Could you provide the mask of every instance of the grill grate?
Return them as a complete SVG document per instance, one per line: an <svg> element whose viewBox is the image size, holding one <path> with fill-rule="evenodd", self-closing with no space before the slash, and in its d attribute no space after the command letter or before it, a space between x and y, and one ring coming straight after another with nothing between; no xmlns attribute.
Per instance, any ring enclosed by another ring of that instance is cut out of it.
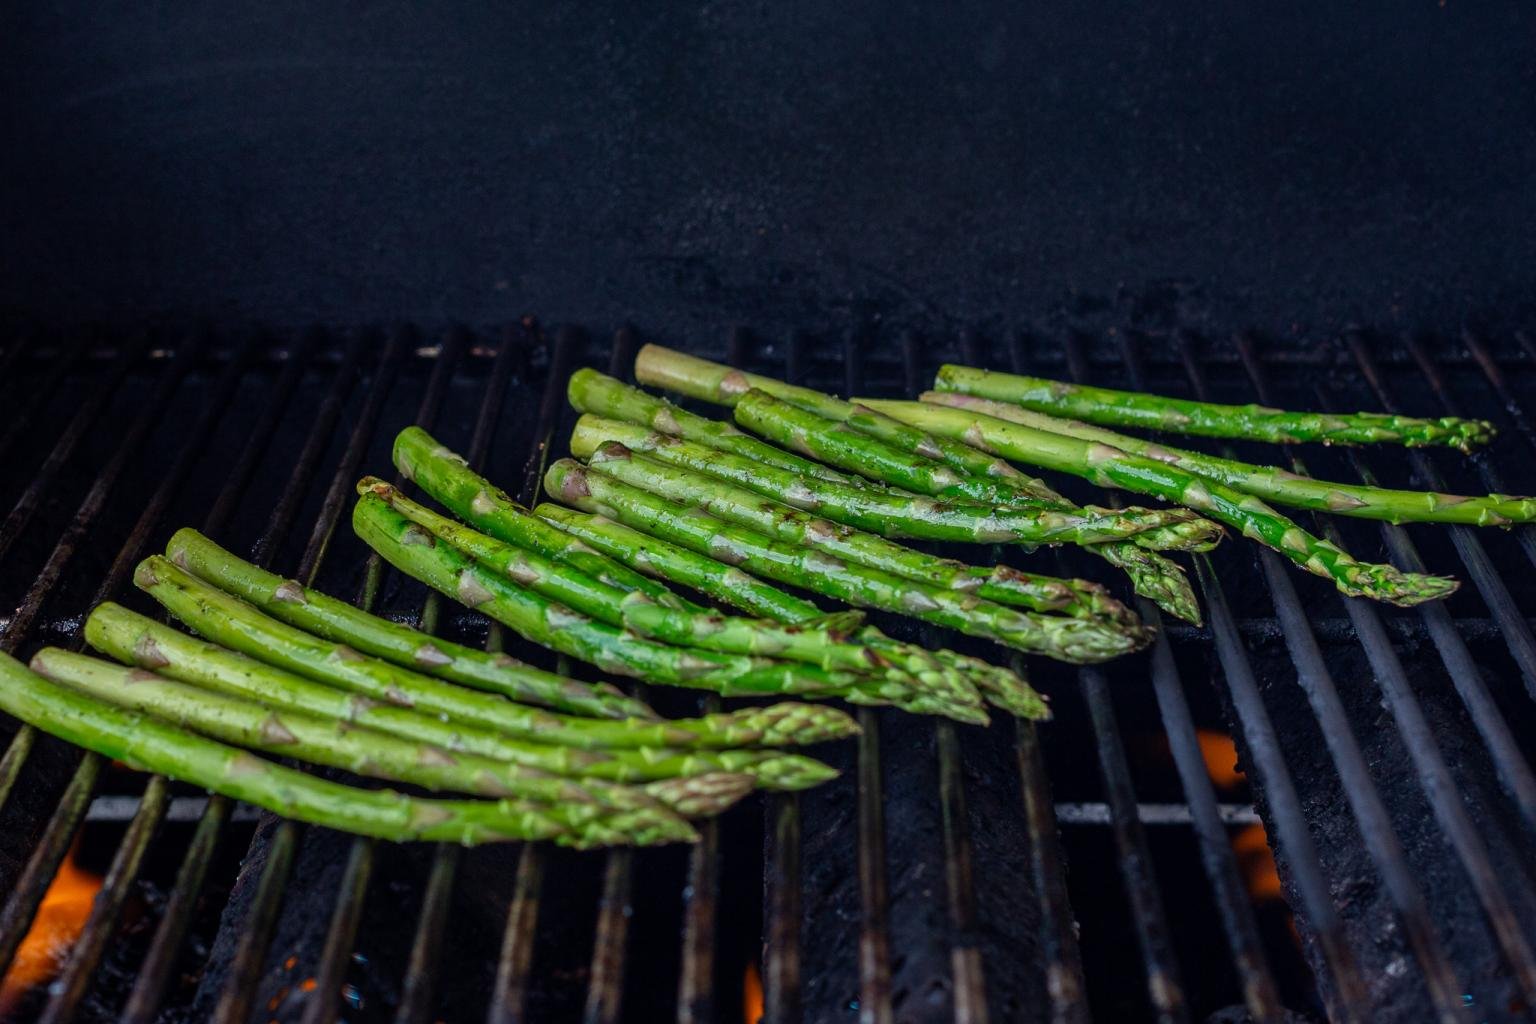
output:
<svg viewBox="0 0 1536 1024"><path fill-rule="evenodd" d="M700 845L685 851L416 851L245 815L221 797L197 802L174 784L127 775L20 728L1 757L0 852L0 966L9 964L96 797L134 810L115 831L102 891L56 983L26 1004L43 1019L450 1019L739 1020L743 965L760 965L766 1020L1194 1020L1240 1002L1255 1021L1284 1021L1287 1007L1340 1020L1421 1020L1426 1000L1441 1020L1511 1020L1536 998L1531 840L1536 820L1531 744L1536 677L1532 577L1536 535L1342 524L1350 547L1454 570L1467 581L1453 601L1405 612L1345 600L1250 545L1233 542L1195 564L1208 627L1166 624L1150 656L1079 671L1028 663L1037 684L1055 698L1059 720L1045 729L1000 723L988 732L862 709L859 743L830 755L845 779L807 794L773 796L706 825ZM359 472L384 466L392 433L409 420L433 426L530 501L569 424L564 378L587 361L626 377L640 337L623 328L599 354L583 332L522 323L496 333L453 329L431 344L406 327L384 333L83 335L0 350L0 397L22 413L0 437L2 525L1 647L24 655L43 642L79 643L80 614L99 599L123 599L133 563L184 521L246 544L257 559L426 629L538 656L388 571L339 526ZM738 329L723 340L728 362L847 392L920 390L941 358L1231 400L1487 412L1502 404L1506 437L1466 465L1423 452L1305 452L1320 474L1408 480L1439 489L1505 488L1505 463L1536 448L1524 403L1536 371L1532 339L1347 337L1317 346L1126 332L939 339L847 333L832 347L807 334L769 345ZM1303 940L1299 955L1278 912L1251 900L1230 832L1242 813L1210 778L1200 731L1226 727L1233 731ZM127 943L118 934L148 891L160 894ZM914 640L954 643L936 630L892 623ZM684 694L648 694L678 713L698 707ZM497 921L474 924L474 900L496 908ZM358 965L358 948L377 948L379 964ZM226 855L251 842L237 875Z"/></svg>

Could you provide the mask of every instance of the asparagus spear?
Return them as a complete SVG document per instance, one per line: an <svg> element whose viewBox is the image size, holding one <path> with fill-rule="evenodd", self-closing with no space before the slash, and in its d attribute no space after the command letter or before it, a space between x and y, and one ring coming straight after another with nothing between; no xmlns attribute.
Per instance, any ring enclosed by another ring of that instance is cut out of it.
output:
<svg viewBox="0 0 1536 1024"><path fill-rule="evenodd" d="M979 707L980 699L968 694L916 695L887 682L844 672L828 672L810 665L676 647L657 643L594 620L533 591L514 585L508 578L468 557L408 520L375 495L364 494L354 509L354 528L362 538L392 564L430 586L506 624L527 638L621 674L633 674L668 684L710 689L728 696L756 696L791 693L816 696L839 696L854 702L885 703L894 696L925 712L965 716L968 695Z"/></svg>
<svg viewBox="0 0 1536 1024"><path fill-rule="evenodd" d="M466 845L497 841L526 841L555 838L580 842L538 804L521 801L454 801L416 798L388 790L366 790L330 782L266 760L244 750L189 733L144 714L127 711L37 675L10 656L0 652L0 710L61 739L137 769L184 781L296 820L393 841L427 840L456 842Z"/></svg>
<svg viewBox="0 0 1536 1024"><path fill-rule="evenodd" d="M860 614L824 619L820 629L784 628L773 622L707 613L691 613L657 603L638 591L625 592L522 548L500 541L439 515L403 495L396 487L375 478L366 478L358 484L359 492L375 495L401 515L466 554L528 588L609 625L628 628L644 636L675 645L698 647L730 653L782 658L814 664L826 670L881 675L894 671L864 646L848 642L849 630L863 620ZM902 674L892 674L893 682L914 682Z"/></svg>
<svg viewBox="0 0 1536 1024"><path fill-rule="evenodd" d="M878 536L831 522L708 474L717 461L734 458L674 437L631 425L584 415L579 419L570 442L572 453L608 467L600 453L604 442L613 441L655 460L622 460L611 467L611 475L641 487L653 480L665 481L666 497L694 504L723 519L746 526L781 541L816 547L853 563L939 587L977 594L990 600L1043 612L1059 612L1135 625L1135 617L1101 587L1088 581L1039 576L1003 566L973 567L954 560L939 559ZM731 476L749 474L751 465L737 466Z"/></svg>
<svg viewBox="0 0 1536 1024"><path fill-rule="evenodd" d="M579 411L645 426L662 433L682 437L718 450L748 458L807 477L849 484L857 483L858 478L844 475L820 462L800 457L744 433L731 424L696 415L593 369L583 368L573 373L568 384L568 400Z"/></svg>
<svg viewBox="0 0 1536 1024"><path fill-rule="evenodd" d="M535 513L630 567L692 588L727 605L787 624L813 624L824 614L810 602L787 593L736 568L664 540L648 536L605 517L546 503L536 508ZM857 638L887 659L907 666L914 673L944 672L965 679L1023 718L1049 717L1043 698L1011 671L947 649L933 651L892 639L870 625L859 631Z"/></svg>
<svg viewBox="0 0 1536 1024"><path fill-rule="evenodd" d="M752 388L836 422L846 421L858 412L856 405L818 391L736 369L649 343L636 355L635 374L638 381L694 398L731 407ZM1053 500L1061 497L1041 481L1029 477L1004 460L978 452L950 439L930 436L888 417L870 416L858 429L913 455L937 459L972 476L1008 479L1022 496ZM674 433L699 443L710 444L707 438L688 431L689 421L678 421L684 429L675 431L658 422L645 421L645 425L666 433ZM621 419L630 419L615 406L598 407L595 403L583 410Z"/></svg>
<svg viewBox="0 0 1536 1024"><path fill-rule="evenodd" d="M945 364L934 382L939 391L958 392L1013 404L1037 411L1106 425L1133 426L1176 433L1286 443L1317 441L1329 444L1395 443L1410 446L1442 445L1468 452L1492 439L1494 428L1488 421L1453 418L1423 419L1376 413L1337 414L1293 412L1256 405L1226 405L1129 392Z"/></svg>
<svg viewBox="0 0 1536 1024"><path fill-rule="evenodd" d="M723 453L709 453L710 474L800 509L816 511L828 519L891 538L911 538L958 542L1039 544L1062 543L1091 543L1124 538L1158 526L1191 520L1195 515L1186 509L1166 510L1127 509L1122 512L1057 512L960 504L812 480ZM689 444L690 451L709 451Z"/></svg>
<svg viewBox="0 0 1536 1024"><path fill-rule="evenodd" d="M377 657L466 686L498 694L519 703L534 704L577 715L614 719L659 717L647 705L607 683L587 683L546 672L501 653L492 653L439 639L359 609L353 605L281 577L240 559L193 529L181 529L170 539L165 554L178 566L295 627Z"/></svg>
<svg viewBox="0 0 1536 1024"><path fill-rule="evenodd" d="M1094 620L1043 615L986 601L974 595L926 585L849 563L812 548L775 541L756 531L726 523L691 505L685 505L659 495L668 487L653 479L654 492L626 483L600 469L629 460L640 461L615 442L600 449L601 463L589 468L568 459L553 464L546 473L546 486L551 494L581 510L600 514L741 567L753 573L830 596L850 604L899 612L1035 653L1079 663L1104 660L1129 651L1145 641L1145 636Z"/></svg>
<svg viewBox="0 0 1536 1024"><path fill-rule="evenodd" d="M1158 444L1074 420L1057 418L1005 403L949 392L926 392L922 401L953 407L1089 441L1106 443L1128 453L1155 459L1219 481L1235 489L1280 504L1317 511L1392 522L1428 522L1486 526L1536 522L1536 498L1503 495L1467 496L1430 492L1399 490L1313 479L1277 467L1259 466L1213 455Z"/></svg>
<svg viewBox="0 0 1536 1024"><path fill-rule="evenodd" d="M1077 507L1040 481L1023 475L1006 461L956 440L932 435L873 410L809 389L741 371L657 346L647 344L636 358L637 378L699 399L734 406L745 392L756 389L829 420L844 423L915 458L938 459L953 469L976 478L991 478L1014 491L1020 502L1046 501L1066 510ZM1182 570L1167 558L1135 547L1135 540L1087 546L1087 550L1126 571L1136 592L1173 614L1197 625L1201 620L1198 603ZM606 377L602 388L583 388L579 406L586 411L633 421L632 414L649 395ZM692 429L693 420L652 417L644 424L715 448L710 431ZM1150 542L1165 530L1154 530L1142 535ZM867 474L871 469L863 465L854 471ZM679 430L666 429L675 422ZM1205 530L1204 524L1189 524Z"/></svg>
<svg viewBox="0 0 1536 1024"><path fill-rule="evenodd" d="M307 679L183 633L110 602L95 608L84 625L87 642L98 651L123 663L207 689L255 701L282 710L302 712L434 745L458 753L485 757L555 774L577 778L593 799L606 806L631 807L638 803L634 789L612 783L650 782L654 785L684 784L697 792L644 787L646 792L673 807L672 799L695 800L708 797L716 788L703 777L742 772L777 789L782 767L788 780L803 775L797 762L776 765L777 750L711 750L633 749L594 751L512 738L500 732L372 700Z"/></svg>
<svg viewBox="0 0 1536 1024"><path fill-rule="evenodd" d="M420 427L412 426L402 430L393 443L393 459L398 470L456 514L486 534L557 561L617 589L638 591L660 604L700 612L708 610L682 598L647 577L588 548L530 514L499 489L470 469L465 459L441 444Z"/></svg>
<svg viewBox="0 0 1536 1024"><path fill-rule="evenodd" d="M1076 506L1059 497L1051 501L1025 497L1011 489L1007 479L964 475L940 462L902 451L855 429L854 423L876 415L860 405L854 409L866 411L841 424L782 401L755 389L742 396L733 410L738 422L772 440L821 457L835 465L865 467L869 475L926 495L962 502L1023 508L1104 514L1109 511L1095 506ZM1139 533L1130 540L1152 550L1210 550L1223 536L1220 526L1195 516L1187 521Z"/></svg>
<svg viewBox="0 0 1536 1024"><path fill-rule="evenodd" d="M1342 593L1408 606L1445 597L1456 589L1456 580L1401 571L1390 565L1362 563L1338 547L1307 532L1255 496L1244 494L1218 482L1151 458L1133 455L1099 442L1091 442L953 408L917 402L869 401L872 407L929 431L941 432L997 454L1079 476L1104 486L1114 486L1188 505L1241 531L1243 535L1272 547L1309 572L1331 579Z"/></svg>
<svg viewBox="0 0 1536 1024"><path fill-rule="evenodd" d="M357 727L300 712L279 711L258 703L199 689L149 672L54 648L45 648L31 659L32 671L125 709L147 713L203 735L235 745L387 780L418 785L431 790L498 798L524 798L545 806L543 812L562 826L583 836L588 844L651 843L697 839L695 832L678 816L654 803L618 811L598 804L574 781Z"/></svg>
<svg viewBox="0 0 1536 1024"><path fill-rule="evenodd" d="M791 704L752 708L685 720L612 720L576 718L516 704L496 695L463 688L359 653L352 648L313 636L262 614L249 604L202 581L161 556L152 556L137 567L134 581L184 623L212 641L302 675L382 701L494 729L509 736L588 749L654 747L732 747L748 745L774 746L848 736L852 722L829 708L808 709Z"/></svg>

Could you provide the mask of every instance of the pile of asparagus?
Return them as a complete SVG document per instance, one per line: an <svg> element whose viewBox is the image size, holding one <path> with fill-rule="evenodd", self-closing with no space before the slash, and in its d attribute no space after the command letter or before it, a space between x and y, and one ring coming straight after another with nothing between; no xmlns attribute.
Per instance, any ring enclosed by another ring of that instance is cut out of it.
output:
<svg viewBox="0 0 1536 1024"><path fill-rule="evenodd" d="M1036 519L1034 531L1016 530L1014 540L1072 541L1128 571L1136 591L1181 618L1198 622L1198 610L1181 571L1156 550L1200 550L1215 542L1218 522L1278 551L1305 570L1331 580L1342 593L1408 606L1445 597L1457 587L1454 580L1360 561L1336 545L1308 532L1267 502L1317 511L1384 520L1505 526L1536 521L1536 499L1503 495L1469 496L1398 490L1331 482L1164 445L1105 429L1109 426L1137 426L1167 432L1284 443L1441 445L1468 452L1494 435L1487 422L1454 418L1420 419L1393 415L1300 413L1255 406L1224 406L946 365L919 402L836 398L652 345L636 358L639 381L732 408L735 426L695 417L641 393L593 376L572 387L573 400L588 412L648 427L660 438L646 451L660 460L676 438L731 454L762 458L771 448L734 428L740 427L860 478L811 476L802 459L802 484L795 494L760 482L752 489L811 507L831 519L884 533L949 539L954 535L936 522L962 508L978 524L990 507L996 524L1006 509ZM1168 522L1110 541L1083 523L1083 515L1043 482L1020 473L1013 462L1081 477L1097 484L1166 500L1201 518ZM869 508L905 502L907 511L882 523L864 514ZM1007 530L990 530L976 539L1007 541ZM589 431L620 434L620 428L588 423ZM836 494L824 502L823 481L833 483ZM849 493L878 494L854 504ZM1070 517L1069 529L1051 514Z"/></svg>
<svg viewBox="0 0 1536 1024"><path fill-rule="evenodd" d="M726 696L832 698L985 724L987 703L1022 717L1046 717L1044 700L1014 672L949 650L932 651L893 639L863 622L860 611L825 613L753 577L752 532L717 522L696 507L674 503L673 520L692 518L698 544L664 551L650 539L615 521L576 517L567 510L525 510L421 429L412 427L395 439L394 460L399 472L463 521L438 514L375 477L361 480L352 522L357 533L391 565L507 626L523 637L613 673L660 684L696 688ZM1023 594L1023 601L1082 602L1112 617L1126 612L1092 584L1080 593L1052 589L1023 574L968 580L963 590L898 581L888 584L839 570L840 562L809 547L774 542L765 557L794 582L807 573L841 577L841 593L877 592L917 613L1017 644L1048 644L1094 659L1113 656L1131 646L1120 629L1105 629L1095 614L1041 626L1030 611L995 604L976 593L985 585ZM553 494L580 489L584 468L565 462L550 469ZM749 613L736 615L705 607L668 586L674 582ZM935 570L959 575L966 567L936 562Z"/></svg>
<svg viewBox="0 0 1536 1024"><path fill-rule="evenodd" d="M85 640L108 660L54 648L42 649L28 667L0 657L0 708L31 724L104 755L309 822L392 840L496 841L549 839L575 847L691 841L697 837L688 819L718 814L754 788L800 789L833 777L828 766L784 748L854 736L857 723L835 708L789 702L669 721L610 684L583 682L533 668L505 655L466 648L377 616L243 561L193 530L181 530L165 550L138 565L134 582L202 640L112 603L97 606L84 625ZM256 752L449 794L448 799L347 785L259 756Z"/></svg>

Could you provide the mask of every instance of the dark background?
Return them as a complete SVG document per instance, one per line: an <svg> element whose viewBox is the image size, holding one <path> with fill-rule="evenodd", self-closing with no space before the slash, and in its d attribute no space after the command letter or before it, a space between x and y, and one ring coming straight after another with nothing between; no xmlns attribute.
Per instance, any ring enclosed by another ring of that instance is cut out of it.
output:
<svg viewBox="0 0 1536 1024"><path fill-rule="evenodd" d="M1155 310L1290 333L1325 331L1354 319L1391 328L1508 320L1527 311L1536 260L1536 96L1531 5L1497 0L1339 4L761 2L757 3L133 3L10 5L0 15L0 315L52 323L168 316L233 321L501 321L531 311L549 320L638 320L655 329L892 320L934 326L1004 322L1025 313Z"/></svg>

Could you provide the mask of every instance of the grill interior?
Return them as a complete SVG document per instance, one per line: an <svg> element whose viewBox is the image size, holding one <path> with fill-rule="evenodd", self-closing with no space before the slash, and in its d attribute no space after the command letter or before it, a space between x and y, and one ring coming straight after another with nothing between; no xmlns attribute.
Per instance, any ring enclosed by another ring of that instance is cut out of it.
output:
<svg viewBox="0 0 1536 1024"><path fill-rule="evenodd" d="M276 820L117 768L1 721L0 968L12 961L62 863L105 878L58 979L13 996L12 1016L53 1020L741 1020L759 1003L768 1021L996 1021L1329 1019L1348 1020L1520 1020L1536 992L1533 874L1536 532L1340 524L1359 557L1424 563L1464 580L1449 602L1408 611L1348 600L1236 538L1194 563L1207 626L1166 624L1153 652L1084 671L1031 659L1030 680L1053 699L1057 720L1039 729L999 721L986 730L861 709L862 738L823 752L843 777L807 794L752 799L706 827L696 848L580 854L537 846L471 850L383 845ZM345 522L357 476L387 470L393 433L419 421L527 501L571 426L563 381L585 363L628 378L638 332L550 328L527 321L503 329L101 332L13 336L0 351L0 510L1 647L24 657L44 643L75 644L83 612L106 597L152 611L127 582L134 563L189 523L280 571L460 640L497 643L539 665L557 662L371 561ZM684 340L695 352L843 393L912 394L945 359L1226 401L1491 415L1504 433L1478 457L1305 449L1315 475L1459 491L1526 489L1536 434L1521 402L1536 383L1536 346L1528 335L1410 337L1362 332L1316 342L1176 332L1054 329L1006 334L919 335L859 330L758 337L745 330ZM984 645L897 620L879 622L895 635L994 656ZM647 694L670 714L698 709L691 695L656 689ZM1243 775L1221 776L1223 741L1236 747ZM1020 562L1056 571L1050 553ZM1098 576L1066 554L1063 569Z"/></svg>

